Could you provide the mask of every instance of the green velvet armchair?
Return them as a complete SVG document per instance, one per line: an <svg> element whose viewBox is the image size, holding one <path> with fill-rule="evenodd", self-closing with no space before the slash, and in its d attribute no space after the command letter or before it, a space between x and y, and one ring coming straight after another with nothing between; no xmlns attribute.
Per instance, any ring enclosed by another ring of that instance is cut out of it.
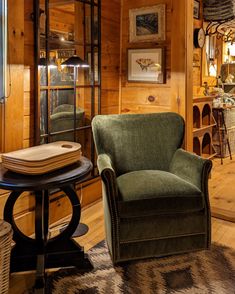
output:
<svg viewBox="0 0 235 294"><path fill-rule="evenodd" d="M212 165L211 161L185 151L181 147L184 136L184 120L179 114L169 113L116 115L99 115L94 118L92 124L94 139L98 156L97 162L103 185L103 196L105 219L106 240L114 264L125 261L136 259L169 255L209 248L211 240L210 209L208 195L208 178Z"/></svg>

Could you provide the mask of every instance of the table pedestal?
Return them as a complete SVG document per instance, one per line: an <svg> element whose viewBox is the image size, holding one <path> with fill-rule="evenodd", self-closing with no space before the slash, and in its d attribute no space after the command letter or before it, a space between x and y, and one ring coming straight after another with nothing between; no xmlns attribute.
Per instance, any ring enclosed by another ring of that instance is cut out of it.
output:
<svg viewBox="0 0 235 294"><path fill-rule="evenodd" d="M93 267L85 254L82 247L80 246L73 240L71 238L79 223L81 211L80 203L72 185L67 186L60 188L68 197L72 206L72 217L67 227L54 238L48 239L49 198L48 190L39 190L35 191L35 198L36 202L35 209L35 239L30 238L23 234L18 228L15 223L13 215L13 211L15 203L19 197L24 191L13 191L10 195L5 205L4 212L4 219L11 224L14 232L13 234L13 238L16 243L15 247L12 249L11 260L11 272L16 272L30 270L37 270L35 288L43 288L45 284L45 269L49 268L66 267L74 266L87 269Z"/></svg>

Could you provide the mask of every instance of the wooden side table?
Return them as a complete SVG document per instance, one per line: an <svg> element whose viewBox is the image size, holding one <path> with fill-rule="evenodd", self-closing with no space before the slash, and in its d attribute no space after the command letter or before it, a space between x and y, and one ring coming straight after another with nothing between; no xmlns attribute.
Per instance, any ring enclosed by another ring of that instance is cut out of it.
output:
<svg viewBox="0 0 235 294"><path fill-rule="evenodd" d="M7 170L0 164L0 188L12 191L8 198L4 208L4 219L12 225L13 231L13 239L16 243L11 253L11 263L10 268L11 272L15 272L31 270L36 270L36 278L35 287L40 293L44 293L45 287L45 268L52 268L73 266L81 268L91 268L92 266L82 248L71 238L79 223L81 211L80 202L74 189L73 184L85 179L92 169L92 163L86 157L81 157L80 161L74 164L53 172L41 175L28 176L12 172ZM72 206L72 216L67 228L54 238L48 239L49 196L49 190L59 188L66 194L70 201ZM24 191L35 191L35 240L23 234L16 225L13 215L13 211L15 203L19 197Z"/></svg>

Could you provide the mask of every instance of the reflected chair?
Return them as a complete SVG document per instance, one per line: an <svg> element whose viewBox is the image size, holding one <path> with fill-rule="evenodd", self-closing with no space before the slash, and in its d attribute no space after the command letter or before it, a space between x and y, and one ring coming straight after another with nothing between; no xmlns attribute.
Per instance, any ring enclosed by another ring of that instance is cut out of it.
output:
<svg viewBox="0 0 235 294"><path fill-rule="evenodd" d="M61 131L70 130L74 128L74 106L69 104L61 104L55 108L51 116L50 115L51 125L51 133ZM67 132L69 133L64 133L55 135L52 137L53 141L74 141L74 136L73 132ZM84 111L82 108L76 107L76 127L81 127L84 123Z"/></svg>
<svg viewBox="0 0 235 294"><path fill-rule="evenodd" d="M210 247L211 239L210 210L208 195L208 178L212 165L211 161L185 151L181 147L184 136L184 119L176 113L156 113L152 114L104 115L96 116L91 123L98 157L97 162L103 185L103 196L105 223L106 240L114 264L136 259L163 256L193 251Z"/></svg>

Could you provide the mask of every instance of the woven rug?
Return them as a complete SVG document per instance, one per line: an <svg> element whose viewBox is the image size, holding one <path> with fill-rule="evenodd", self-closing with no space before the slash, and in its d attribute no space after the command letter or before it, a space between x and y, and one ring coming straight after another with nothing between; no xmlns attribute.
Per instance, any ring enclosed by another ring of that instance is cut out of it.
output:
<svg viewBox="0 0 235 294"><path fill-rule="evenodd" d="M58 294L94 294L98 293L107 294L117 294L121 293L130 294L230 294L235 294L235 250L215 244L213 244L211 250L205 250L198 252L162 258L150 259L126 263L125 265L114 267L111 262L107 248L104 242L101 242L88 252L94 266L94 270L82 274L75 271L77 270L60 270L49 277L48 282L47 293Z"/></svg>

